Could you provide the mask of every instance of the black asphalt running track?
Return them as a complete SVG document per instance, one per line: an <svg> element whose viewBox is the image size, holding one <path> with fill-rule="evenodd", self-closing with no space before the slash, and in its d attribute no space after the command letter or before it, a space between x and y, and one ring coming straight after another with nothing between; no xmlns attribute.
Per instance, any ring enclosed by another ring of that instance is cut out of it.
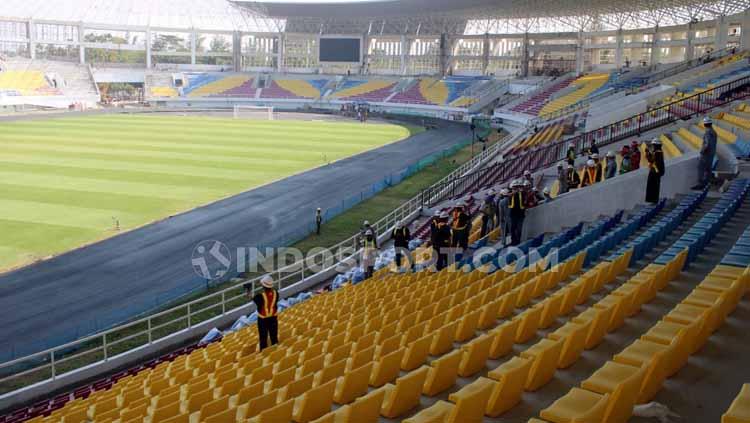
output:
<svg viewBox="0 0 750 423"><path fill-rule="evenodd" d="M203 240L220 240L233 252L240 246L269 245L279 234L309 228L315 207L331 208L391 174L402 170L420 159L445 149L470 136L465 126L445 123L442 127L323 167L308 171L106 240L0 276L0 362L46 349L107 328L149 311L179 292L197 289L207 283L193 271L191 257L195 246Z"/></svg>

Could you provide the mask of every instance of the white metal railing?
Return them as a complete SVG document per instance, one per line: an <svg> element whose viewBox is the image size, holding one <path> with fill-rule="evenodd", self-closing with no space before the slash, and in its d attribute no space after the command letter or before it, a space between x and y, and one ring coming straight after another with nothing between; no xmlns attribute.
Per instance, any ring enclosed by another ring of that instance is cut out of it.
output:
<svg viewBox="0 0 750 423"><path fill-rule="evenodd" d="M106 362L114 356L119 356L191 328L194 324L224 316L247 304L244 294L236 291L243 285L249 283L253 292L259 285L259 278L242 281L220 291L189 302L68 343L0 364L0 397L11 395L20 388L16 387L53 381L65 374L100 363ZM327 252L322 252L271 272L281 291L317 274L306 269L310 263L330 257ZM398 223L423 207L423 200L421 192L373 224L378 234L386 233ZM510 136L503 138L462 165L433 185L438 186L481 167L497 155ZM338 263L356 254L358 249L355 245L358 235L354 235L328 249L338 253L335 257ZM46 371L49 376L26 383L21 378ZM98 359L78 363L74 360L97 353ZM209 318L202 318L200 314L214 312ZM4 390L6 383L15 387L11 390ZM142 340L136 345L128 345L129 341Z"/></svg>

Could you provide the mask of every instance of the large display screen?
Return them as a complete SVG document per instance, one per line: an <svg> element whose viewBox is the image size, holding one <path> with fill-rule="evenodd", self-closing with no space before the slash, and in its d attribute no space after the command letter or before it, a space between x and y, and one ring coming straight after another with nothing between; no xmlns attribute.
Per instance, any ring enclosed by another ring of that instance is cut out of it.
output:
<svg viewBox="0 0 750 423"><path fill-rule="evenodd" d="M358 38L320 38L320 49L319 62L359 62L360 58L361 40Z"/></svg>

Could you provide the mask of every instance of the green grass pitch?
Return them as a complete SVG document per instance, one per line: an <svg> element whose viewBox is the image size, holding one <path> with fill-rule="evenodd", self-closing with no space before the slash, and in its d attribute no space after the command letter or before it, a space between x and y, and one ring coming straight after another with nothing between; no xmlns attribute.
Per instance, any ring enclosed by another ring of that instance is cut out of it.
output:
<svg viewBox="0 0 750 423"><path fill-rule="evenodd" d="M354 122L236 120L225 118L192 116L128 115L99 115L95 116L0 123L0 270L5 270L72 249L117 234L114 221L119 221L120 231L128 230L271 182L309 169L408 137L411 131L403 126L388 124L362 124Z"/></svg>

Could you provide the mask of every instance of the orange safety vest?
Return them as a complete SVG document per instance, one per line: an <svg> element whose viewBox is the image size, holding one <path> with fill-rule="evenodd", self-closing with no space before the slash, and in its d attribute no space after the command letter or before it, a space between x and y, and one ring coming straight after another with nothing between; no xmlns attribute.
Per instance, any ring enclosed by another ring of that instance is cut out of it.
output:
<svg viewBox="0 0 750 423"><path fill-rule="evenodd" d="M595 168L587 168L588 180L588 182L590 185L596 183L596 177L597 169Z"/></svg>
<svg viewBox="0 0 750 423"><path fill-rule="evenodd" d="M258 318L264 318L273 317L277 315L277 305L278 295L275 290L265 290L260 294L263 299L263 303L258 312Z"/></svg>

